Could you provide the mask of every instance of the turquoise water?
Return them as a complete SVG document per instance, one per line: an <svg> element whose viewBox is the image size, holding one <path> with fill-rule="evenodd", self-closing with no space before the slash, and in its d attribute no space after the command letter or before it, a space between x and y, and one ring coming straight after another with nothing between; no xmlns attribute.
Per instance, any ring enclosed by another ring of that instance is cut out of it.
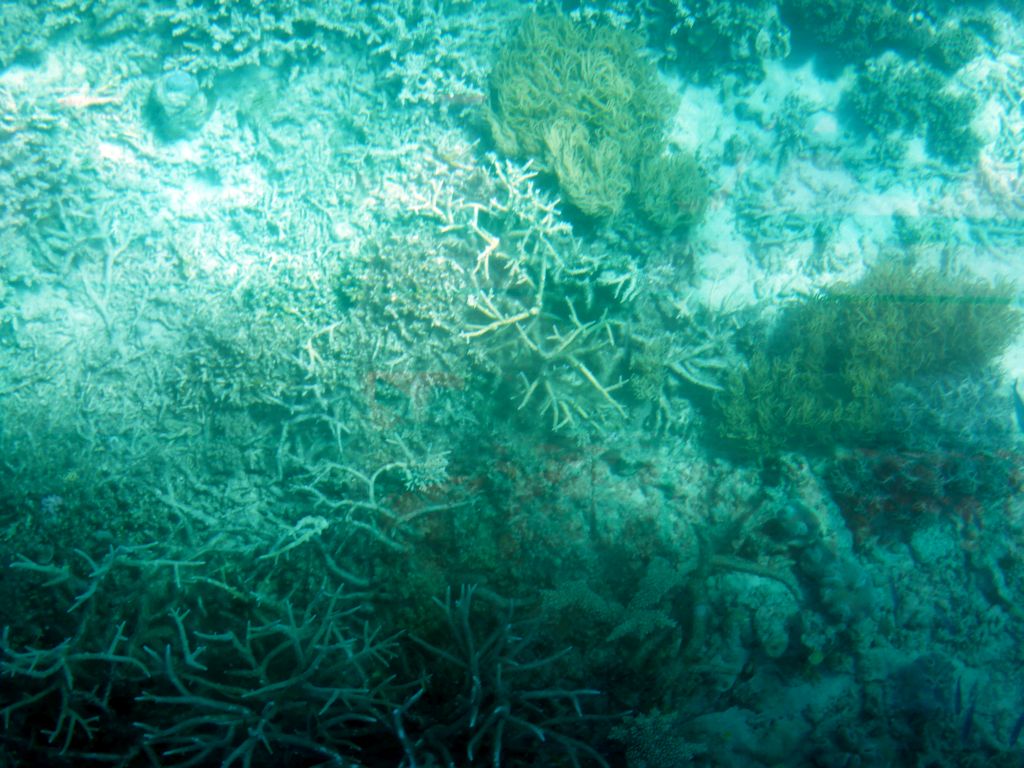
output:
<svg viewBox="0 0 1024 768"><path fill-rule="evenodd" d="M1021 327L1024 29L1016 3L607 2L554 4L441 2L0 3L0 766L622 766L1019 766L1022 752L1024 346Z"/></svg>

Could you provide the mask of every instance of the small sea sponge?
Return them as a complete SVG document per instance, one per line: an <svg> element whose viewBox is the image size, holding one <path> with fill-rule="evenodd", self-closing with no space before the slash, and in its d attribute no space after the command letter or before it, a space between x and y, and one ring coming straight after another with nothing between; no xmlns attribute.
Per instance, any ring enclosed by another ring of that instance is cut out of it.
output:
<svg viewBox="0 0 1024 768"><path fill-rule="evenodd" d="M187 137L195 133L207 120L209 113L207 100L197 80L189 73L179 70L172 70L161 75L153 85L148 106L149 116L158 134L166 140L174 140Z"/></svg>

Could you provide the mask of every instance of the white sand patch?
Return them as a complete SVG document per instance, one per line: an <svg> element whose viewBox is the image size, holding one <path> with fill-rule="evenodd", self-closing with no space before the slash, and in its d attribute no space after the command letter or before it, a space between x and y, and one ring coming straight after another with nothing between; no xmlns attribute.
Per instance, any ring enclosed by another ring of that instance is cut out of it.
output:
<svg viewBox="0 0 1024 768"><path fill-rule="evenodd" d="M693 86L682 87L679 81L669 83L670 87L680 93L681 99L679 107L673 119L668 138L669 142L689 152L696 154L719 154L725 140L733 131L733 126L727 116L716 89Z"/></svg>

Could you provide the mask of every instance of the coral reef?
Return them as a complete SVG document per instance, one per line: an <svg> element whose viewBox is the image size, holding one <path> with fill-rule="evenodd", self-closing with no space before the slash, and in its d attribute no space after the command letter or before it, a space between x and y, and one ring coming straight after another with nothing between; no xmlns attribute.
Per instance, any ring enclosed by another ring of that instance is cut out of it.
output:
<svg viewBox="0 0 1024 768"><path fill-rule="evenodd" d="M542 687L562 654L539 658L516 628L503 601L486 609L475 608L473 587L438 602L443 618L427 640L387 633L365 597L366 581L336 566L328 552L305 539L329 569L312 581L294 578L285 583L275 564L291 546L257 555L228 548L205 547L202 561L186 547L118 547L96 561L81 551L76 563L38 563L21 556L13 563L21 589L47 595L55 604L32 613L51 622L47 632L30 637L8 626L0 639L0 671L13 682L0 699L5 725L4 750L32 751L54 765L100 760L116 755L123 761L160 758L178 766L216 761L271 766L287 753L290 765L316 760L351 766L408 765L465 760L465 764L529 765L548 749L608 765L584 740L589 723L582 706L598 692ZM131 580L144 576L148 585L131 608L125 601ZM40 728L47 738L41 746L30 743ZM130 716L130 731L117 722Z"/></svg>
<svg viewBox="0 0 1024 768"><path fill-rule="evenodd" d="M643 158L632 193L642 214L655 228L663 231L684 230L699 222L705 213L709 200L709 184L693 157L683 153L677 154L652 156Z"/></svg>
<svg viewBox="0 0 1024 768"><path fill-rule="evenodd" d="M1019 298L1010 282L1018 249L1018 53L991 31L1001 11L928 2L924 18L826 3L845 18L840 35L907 23L929 33L915 45L897 29L858 60L844 83L909 72L914 124L880 93L863 100L898 146L912 145L906 168L879 167L869 141L855 146L836 113L843 85L770 60L787 55L791 33L775 3L701 0L521 2L64 1L3 4L0 61L0 749L6 766L343 766L350 768L583 766L1014 765L1020 762L1024 561L1020 435L1006 374L1019 360ZM951 83L985 102L988 136L977 175L919 159L910 137L941 153L966 138L929 109L965 125L971 108ZM520 77L502 115L497 71ZM533 60L509 44L530 35L548 46ZM512 107L537 101L547 110L518 120ZM538 62L546 67L542 93L528 80Z"/></svg>

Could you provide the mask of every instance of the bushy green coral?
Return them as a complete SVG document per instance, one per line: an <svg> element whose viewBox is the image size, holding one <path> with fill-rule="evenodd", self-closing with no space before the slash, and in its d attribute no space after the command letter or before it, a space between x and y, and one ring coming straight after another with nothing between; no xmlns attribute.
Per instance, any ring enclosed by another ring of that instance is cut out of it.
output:
<svg viewBox="0 0 1024 768"><path fill-rule="evenodd" d="M645 158L641 163L634 190L637 206L646 219L659 229L669 231L694 225L703 215L709 202L709 185L693 157L684 153Z"/></svg>
<svg viewBox="0 0 1024 768"><path fill-rule="evenodd" d="M658 80L654 65L642 55L640 38L612 27L585 28L559 15L528 15L501 52L490 78L490 96L486 114L496 145L502 153L519 158L534 158L544 170L555 176L566 199L583 214L598 219L614 218L630 203L630 194L656 186L661 203L671 206L680 195L687 198L703 187L695 180L700 174L692 160L687 163L664 157L666 123L676 107L676 100ZM654 211L648 218L657 226L674 226L693 217L685 213ZM674 179L684 186L678 191L666 188ZM690 211L702 210L702 202L689 202ZM668 171L669 178L647 178Z"/></svg>
<svg viewBox="0 0 1024 768"><path fill-rule="evenodd" d="M720 400L723 435L756 454L784 449L821 449L840 443L863 445L879 439L889 427L882 408L893 386L922 376L948 374L968 375L1002 351L1019 328L1022 314L1011 306L1012 287L1006 283L993 285L964 275L948 277L938 272L899 267L876 267L857 283L842 284L784 312L766 348L755 353L746 369L736 372Z"/></svg>
<svg viewBox="0 0 1024 768"><path fill-rule="evenodd" d="M584 127L595 140L609 139L635 152L646 144L660 146L664 123L676 107L668 91L659 84L654 66L642 56L640 38L606 26L587 30L560 15L528 15L501 53L490 78L491 102L487 115L500 150L513 156L534 156L542 153L549 126L560 118Z"/></svg>
<svg viewBox="0 0 1024 768"><path fill-rule="evenodd" d="M607 136L595 138L582 124L559 118L547 130L544 137L550 169L557 177L562 190L577 208L588 215L600 218L612 217L621 212L630 189L630 167L622 155L618 143Z"/></svg>

